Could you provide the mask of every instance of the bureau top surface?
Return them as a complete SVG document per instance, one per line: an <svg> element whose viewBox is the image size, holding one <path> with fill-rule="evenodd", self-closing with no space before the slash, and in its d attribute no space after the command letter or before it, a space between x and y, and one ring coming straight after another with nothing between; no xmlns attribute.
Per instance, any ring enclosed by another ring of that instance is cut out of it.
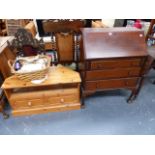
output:
<svg viewBox="0 0 155 155"><path fill-rule="evenodd" d="M49 73L47 79L48 80L46 80L40 84L34 84L30 82L26 82L22 80L18 79L19 78L14 75L10 77L5 80L2 86L3 89L8 89L19 88L32 87L45 86L54 85L63 84L67 84L80 83L81 81L81 79L79 73L68 68L61 66L57 66L59 67L52 67L49 69Z"/></svg>
<svg viewBox="0 0 155 155"><path fill-rule="evenodd" d="M130 28L123 27L119 28L85 28L81 29L82 31L83 38L84 54L85 59L92 59L111 58L132 57L145 56L147 55L144 32L141 30L134 28Z"/></svg>

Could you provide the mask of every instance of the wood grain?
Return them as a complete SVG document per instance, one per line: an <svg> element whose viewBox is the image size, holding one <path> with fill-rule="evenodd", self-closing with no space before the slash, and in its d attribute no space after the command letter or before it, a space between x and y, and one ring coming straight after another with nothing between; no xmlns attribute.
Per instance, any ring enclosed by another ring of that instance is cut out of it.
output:
<svg viewBox="0 0 155 155"><path fill-rule="evenodd" d="M81 79L78 72L72 71L72 70L62 66L57 66L59 67L52 67L50 68L47 80L40 84L33 84L30 82L26 82L19 79L14 75L6 79L3 84L2 87L12 108L12 112L14 116L24 115L37 114L42 113L59 111L70 110L80 109L81 105L80 100L80 85Z"/></svg>
<svg viewBox="0 0 155 155"><path fill-rule="evenodd" d="M147 55L146 50L146 46L144 43L145 41L144 32L136 29L118 28L102 28L104 29L98 28L84 28L86 29L82 29L84 46L85 56L86 59L93 59L110 58L129 57L134 57Z"/></svg>
<svg viewBox="0 0 155 155"><path fill-rule="evenodd" d="M76 83L80 83L81 81L81 79L79 73L72 70L68 68L61 66L57 66L59 67L52 67L49 69L48 80L46 80L42 83L39 86L57 85L59 84ZM12 76L6 79L2 86L3 89L17 88L34 87L38 87L38 85L34 84L30 82L26 82L18 79L15 75Z"/></svg>
<svg viewBox="0 0 155 155"><path fill-rule="evenodd" d="M56 33L56 41L57 45L58 55L59 62L72 61L74 61L74 37L72 33L71 34L69 33L64 34L60 33Z"/></svg>
<svg viewBox="0 0 155 155"><path fill-rule="evenodd" d="M82 84L83 89L82 94L83 98L97 91L105 90L112 89L110 90L117 89L131 89L131 94L128 99L128 101L135 99L138 94L141 87L144 79L143 77L148 55L146 49L145 39L143 31L133 28L82 28L83 42L83 48L84 46L83 53L83 69L81 70Z"/></svg>
<svg viewBox="0 0 155 155"><path fill-rule="evenodd" d="M75 104L58 105L52 106L54 105L48 106L42 106L34 108L23 109L19 109L15 110L12 112L13 116L20 116L27 115L40 114L52 112L58 112L72 110L79 110L81 108L81 104L79 103L73 103Z"/></svg>
<svg viewBox="0 0 155 155"><path fill-rule="evenodd" d="M14 56L13 51L12 53L8 47L6 47L2 52L1 54L0 52L0 69L2 73L4 78L6 78L12 75L10 69L10 68L7 62L8 62L9 59L15 59L15 54Z"/></svg>

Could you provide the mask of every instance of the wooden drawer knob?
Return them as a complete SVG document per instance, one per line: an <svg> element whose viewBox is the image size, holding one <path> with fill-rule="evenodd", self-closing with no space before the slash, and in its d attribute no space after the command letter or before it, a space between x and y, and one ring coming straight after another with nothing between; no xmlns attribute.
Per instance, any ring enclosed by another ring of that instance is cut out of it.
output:
<svg viewBox="0 0 155 155"><path fill-rule="evenodd" d="M61 103L64 103L64 99L62 97L60 100Z"/></svg>
<svg viewBox="0 0 155 155"><path fill-rule="evenodd" d="M29 106L33 105L32 104L29 100L28 105Z"/></svg>

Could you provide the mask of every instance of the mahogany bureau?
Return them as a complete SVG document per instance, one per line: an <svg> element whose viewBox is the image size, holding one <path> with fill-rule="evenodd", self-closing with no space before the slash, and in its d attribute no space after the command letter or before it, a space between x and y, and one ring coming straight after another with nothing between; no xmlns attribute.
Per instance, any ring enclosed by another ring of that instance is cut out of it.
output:
<svg viewBox="0 0 155 155"><path fill-rule="evenodd" d="M83 99L88 95L100 90L117 89L128 89L132 91L132 92L127 101L131 101L136 98L142 84L144 72L147 60L148 55L146 50L145 39L143 31L133 28L84 28L81 29L83 37L83 46L84 50L82 63L83 63L81 70L82 84L82 95Z"/></svg>

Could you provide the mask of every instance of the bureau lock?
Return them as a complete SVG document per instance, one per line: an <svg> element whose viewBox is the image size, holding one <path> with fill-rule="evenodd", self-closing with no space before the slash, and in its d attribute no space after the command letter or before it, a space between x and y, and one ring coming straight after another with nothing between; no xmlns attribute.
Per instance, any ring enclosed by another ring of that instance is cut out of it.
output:
<svg viewBox="0 0 155 155"><path fill-rule="evenodd" d="M112 36L112 33L110 32L107 34L110 36Z"/></svg>
<svg viewBox="0 0 155 155"><path fill-rule="evenodd" d="M125 81L125 85L128 86L129 84L129 82L127 81Z"/></svg>
<svg viewBox="0 0 155 155"><path fill-rule="evenodd" d="M139 34L139 37L143 37L143 34Z"/></svg>

